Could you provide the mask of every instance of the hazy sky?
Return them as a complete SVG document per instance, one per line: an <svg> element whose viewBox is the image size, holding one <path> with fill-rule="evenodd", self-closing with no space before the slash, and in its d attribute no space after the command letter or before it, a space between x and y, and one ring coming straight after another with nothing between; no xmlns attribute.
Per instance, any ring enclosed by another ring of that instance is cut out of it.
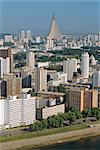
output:
<svg viewBox="0 0 100 150"><path fill-rule="evenodd" d="M100 0L74 0L67 1L69 0L19 0L0 0L0 33L8 32L9 33L16 33L21 31L19 30L30 29L31 29L33 33L47 33L50 27L51 19L54 12L55 14L59 28L60 32L69 32L67 31L76 32L83 32L81 33L88 32L96 32L100 31L100 15L99 17L100 9Z"/></svg>

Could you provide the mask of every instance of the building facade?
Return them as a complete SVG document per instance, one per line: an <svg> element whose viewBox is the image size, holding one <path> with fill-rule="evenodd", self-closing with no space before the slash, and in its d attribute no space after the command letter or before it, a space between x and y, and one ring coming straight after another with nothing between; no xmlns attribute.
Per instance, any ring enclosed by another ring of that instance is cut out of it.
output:
<svg viewBox="0 0 100 150"><path fill-rule="evenodd" d="M33 123L36 119L36 109L35 102L36 98L34 97L30 97L30 95L23 95L22 98L19 99L18 100L16 96L10 96L6 99L1 99L0 102L0 126L2 126L6 128L7 126L7 128L16 127L22 125L28 125Z"/></svg>
<svg viewBox="0 0 100 150"><path fill-rule="evenodd" d="M81 57L81 73L84 78L88 78L89 76L89 55L86 51L86 53L83 53Z"/></svg>
<svg viewBox="0 0 100 150"><path fill-rule="evenodd" d="M98 106L98 94L97 90L89 90L85 89L87 90L83 89L70 89L68 92L68 99L69 107L74 107L78 108L81 112L86 109L99 107Z"/></svg>
<svg viewBox="0 0 100 150"><path fill-rule="evenodd" d="M35 71L35 92L37 93L39 91L47 91L47 69L44 69L42 66L41 68L37 68Z"/></svg>
<svg viewBox="0 0 100 150"><path fill-rule="evenodd" d="M77 72L77 59L66 59L68 60L64 60L63 63L63 72L66 73L67 73L67 80L72 80L73 76L73 73L76 72Z"/></svg>

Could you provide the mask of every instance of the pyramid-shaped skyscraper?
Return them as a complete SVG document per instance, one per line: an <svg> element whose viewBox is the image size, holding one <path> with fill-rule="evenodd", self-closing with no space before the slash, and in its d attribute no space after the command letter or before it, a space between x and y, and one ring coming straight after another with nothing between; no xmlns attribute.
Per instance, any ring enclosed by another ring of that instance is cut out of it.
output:
<svg viewBox="0 0 100 150"><path fill-rule="evenodd" d="M57 24L56 19L54 14L51 22L51 24L50 31L48 35L48 39L52 39L57 40L61 38L61 35L58 29L58 28Z"/></svg>

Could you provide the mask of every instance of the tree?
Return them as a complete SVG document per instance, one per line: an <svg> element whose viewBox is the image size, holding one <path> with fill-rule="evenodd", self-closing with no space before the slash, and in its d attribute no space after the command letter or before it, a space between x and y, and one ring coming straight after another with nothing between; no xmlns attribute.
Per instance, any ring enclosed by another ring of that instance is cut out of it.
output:
<svg viewBox="0 0 100 150"><path fill-rule="evenodd" d="M66 92L66 88L62 85L60 84L58 87L58 91L61 92L65 93Z"/></svg>
<svg viewBox="0 0 100 150"><path fill-rule="evenodd" d="M73 111L72 113L69 109L68 114L68 119L70 122L71 124L71 122L76 121L76 115Z"/></svg>
<svg viewBox="0 0 100 150"><path fill-rule="evenodd" d="M96 117L98 109L97 111L97 108L93 108L92 110L91 108L91 115L92 117Z"/></svg>
<svg viewBox="0 0 100 150"><path fill-rule="evenodd" d="M100 113L99 111L96 115L96 119L99 120L100 120Z"/></svg>
<svg viewBox="0 0 100 150"><path fill-rule="evenodd" d="M37 131L40 130L42 130L43 126L43 125L41 121L37 121L36 123Z"/></svg>
<svg viewBox="0 0 100 150"><path fill-rule="evenodd" d="M90 117L91 117L91 109L87 109L83 110L82 114L83 116L83 118Z"/></svg>
<svg viewBox="0 0 100 150"><path fill-rule="evenodd" d="M82 115L78 108L71 107L70 110L71 111L75 113L76 117L76 119L78 119L82 118Z"/></svg>
<svg viewBox="0 0 100 150"><path fill-rule="evenodd" d="M29 90L27 94L31 94L32 98L34 96L36 96L36 94L33 90Z"/></svg>
<svg viewBox="0 0 100 150"><path fill-rule="evenodd" d="M47 119L43 120L42 121L42 127L43 129L47 129L48 125L48 123Z"/></svg>
<svg viewBox="0 0 100 150"><path fill-rule="evenodd" d="M52 128L53 124L53 120L52 117L49 117L48 120L48 128Z"/></svg>

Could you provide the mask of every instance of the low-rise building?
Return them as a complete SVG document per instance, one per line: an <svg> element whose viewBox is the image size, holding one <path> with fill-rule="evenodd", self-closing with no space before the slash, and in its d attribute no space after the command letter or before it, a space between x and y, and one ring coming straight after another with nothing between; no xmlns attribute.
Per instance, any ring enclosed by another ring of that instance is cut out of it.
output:
<svg viewBox="0 0 100 150"><path fill-rule="evenodd" d="M64 113L65 111L65 104L59 104L61 105L57 105L50 107L46 107L41 109L37 109L37 119L38 119L42 120L40 119L46 119L51 116L57 115L59 113Z"/></svg>

